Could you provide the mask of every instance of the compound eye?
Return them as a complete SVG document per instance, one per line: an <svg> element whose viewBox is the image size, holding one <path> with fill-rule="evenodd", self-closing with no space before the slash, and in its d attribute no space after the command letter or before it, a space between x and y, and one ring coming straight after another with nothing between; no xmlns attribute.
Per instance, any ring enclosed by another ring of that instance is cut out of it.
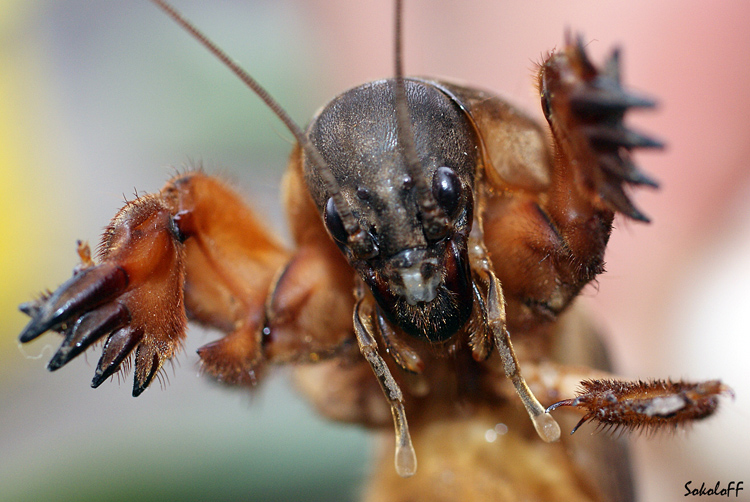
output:
<svg viewBox="0 0 750 502"><path fill-rule="evenodd" d="M339 243L346 245L348 241L348 236L339 213L334 203L333 198L329 198L326 204L324 216L325 224L331 236Z"/></svg>
<svg viewBox="0 0 750 502"><path fill-rule="evenodd" d="M462 191L462 185L460 180L452 168L446 167L439 167L436 171L433 178L432 187L433 194L438 204L445 212L447 216L451 218L455 216L460 206Z"/></svg>

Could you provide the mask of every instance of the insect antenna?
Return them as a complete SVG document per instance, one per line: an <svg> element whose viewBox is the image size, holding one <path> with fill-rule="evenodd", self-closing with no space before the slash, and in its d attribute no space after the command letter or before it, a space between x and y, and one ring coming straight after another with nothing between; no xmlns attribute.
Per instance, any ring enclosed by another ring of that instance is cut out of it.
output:
<svg viewBox="0 0 750 502"><path fill-rule="evenodd" d="M416 149L414 135L411 125L410 114L406 98L403 67L402 27L403 15L402 0L396 0L395 4L394 55L395 68L394 91L395 104L397 119L397 133L407 167L407 171L414 184L426 237L430 240L437 240L444 236L448 228L448 221L444 212L437 203L431 189L423 173Z"/></svg>
<svg viewBox="0 0 750 502"><path fill-rule="evenodd" d="M339 214L350 243L357 254L364 256L372 253L373 243L369 236L360 226L349 205L343 196L336 180L328 165L303 131L271 95L246 71L242 68L211 40L178 12L173 6L163 0L150 0L173 20L184 29L204 47L227 67L265 103L269 108L283 123L292 134L315 166Z"/></svg>

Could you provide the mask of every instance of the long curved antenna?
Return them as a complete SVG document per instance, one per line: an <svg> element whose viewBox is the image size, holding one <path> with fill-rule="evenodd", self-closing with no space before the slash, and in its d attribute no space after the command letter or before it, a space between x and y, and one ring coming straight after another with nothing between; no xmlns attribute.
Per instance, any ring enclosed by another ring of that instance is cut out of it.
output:
<svg viewBox="0 0 750 502"><path fill-rule="evenodd" d="M448 221L442 209L438 206L431 189L422 171L422 167L417 155L414 136L411 125L410 116L406 98L403 67L402 28L403 11L402 0L396 0L395 7L394 32L395 68L394 91L397 120L397 132L407 167L407 171L414 183L426 237L431 240L437 240L444 235L448 227Z"/></svg>
<svg viewBox="0 0 750 502"><path fill-rule="evenodd" d="M233 60L227 54L168 3L163 0L150 0L199 42L203 46L226 66L261 99L291 132L306 154L317 168L324 184L339 214L350 241L357 245L366 247L367 243L372 244L369 238L365 238L364 233L346 201L334 176L327 164L307 136L286 112L256 80ZM361 250L366 255L368 250Z"/></svg>

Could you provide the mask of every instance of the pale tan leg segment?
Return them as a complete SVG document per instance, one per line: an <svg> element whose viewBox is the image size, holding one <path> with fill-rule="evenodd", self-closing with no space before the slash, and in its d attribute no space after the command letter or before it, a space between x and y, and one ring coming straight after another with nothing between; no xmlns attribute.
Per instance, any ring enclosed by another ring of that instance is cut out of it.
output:
<svg viewBox="0 0 750 502"><path fill-rule="evenodd" d="M363 293L361 285L357 289L357 302L354 309L353 320L356 336L360 351L370 365L390 405L394 422L396 447L395 448L395 467L398 474L403 477L410 477L416 473L417 463L415 451L413 447L405 412L402 392L392 375L384 360L379 354L377 348L377 343L373 335L372 313L365 313L364 319L360 312L363 302Z"/></svg>
<svg viewBox="0 0 750 502"><path fill-rule="evenodd" d="M530 390L520 371L519 365L505 324L504 302L499 292L500 285L494 274L489 272L488 305L488 316L496 344L502 360L506 377L510 378L530 417L539 436L546 442L558 441L560 437L560 428L555 420L545 409Z"/></svg>
<svg viewBox="0 0 750 502"><path fill-rule="evenodd" d="M560 427L552 416L547 412L534 395L521 374L518 361L514 351L506 325L505 304L500 283L490 267L487 251L478 239L474 239L470 247L473 266L487 283L487 317L491 332L502 361L505 374L511 381L526 410L529 415L540 438L547 442L553 442L560 439Z"/></svg>

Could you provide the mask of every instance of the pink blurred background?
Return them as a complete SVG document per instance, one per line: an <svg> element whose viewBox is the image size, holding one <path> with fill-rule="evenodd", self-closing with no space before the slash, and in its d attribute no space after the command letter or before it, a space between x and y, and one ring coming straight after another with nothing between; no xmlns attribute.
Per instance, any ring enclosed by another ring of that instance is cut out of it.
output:
<svg viewBox="0 0 750 502"><path fill-rule="evenodd" d="M350 499L367 470L367 436L355 428L331 425L317 419L289 390L282 373L253 398L221 390L196 376L194 348L216 336L195 330L166 391L156 388L137 399L129 397L131 382L105 384L95 392L87 388L98 356L76 362L52 375L43 369L57 342L51 335L20 352L14 339L26 321L14 308L38 291L64 282L75 262L75 238L95 239L127 194L158 189L174 167L202 161L208 170L235 178L261 212L280 222L276 188L289 148L289 134L237 81L147 2L7 2L0 9L0 56L5 70L0 78L0 186L0 273L4 279L0 295L0 483L5 492L34 499L47 486L63 499L76 499L76 487L92 483L100 490L108 483L120 492L189 499L227 485L226 500L247 497ZM745 429L750 420L747 354L750 331L750 186L749 179L750 95L747 91L750 4L742 1L712 3L678 0L657 2L548 1L507 4L488 0L459 2L417 0L406 3L406 67L409 74L453 77L497 92L541 119L531 71L544 52L561 44L566 27L585 34L593 60L601 61L616 43L622 46L625 84L660 100L659 110L632 115L629 123L666 141L666 152L639 154L638 163L663 184L659 191L642 190L635 200L654 222L649 226L619 220L607 254L608 272L582 296L606 333L621 374L630 377L722 378L736 390L737 399L724 401L719 415L683 434L633 440L642 501L682 501L685 483L750 481L750 442ZM386 1L282 1L276 2L175 2L184 12L252 72L302 123L330 97L351 86L392 74L391 8ZM299 487L289 485L289 478L301 479ZM337 482L344 492L330 492ZM29 361L23 354L43 356Z"/></svg>

